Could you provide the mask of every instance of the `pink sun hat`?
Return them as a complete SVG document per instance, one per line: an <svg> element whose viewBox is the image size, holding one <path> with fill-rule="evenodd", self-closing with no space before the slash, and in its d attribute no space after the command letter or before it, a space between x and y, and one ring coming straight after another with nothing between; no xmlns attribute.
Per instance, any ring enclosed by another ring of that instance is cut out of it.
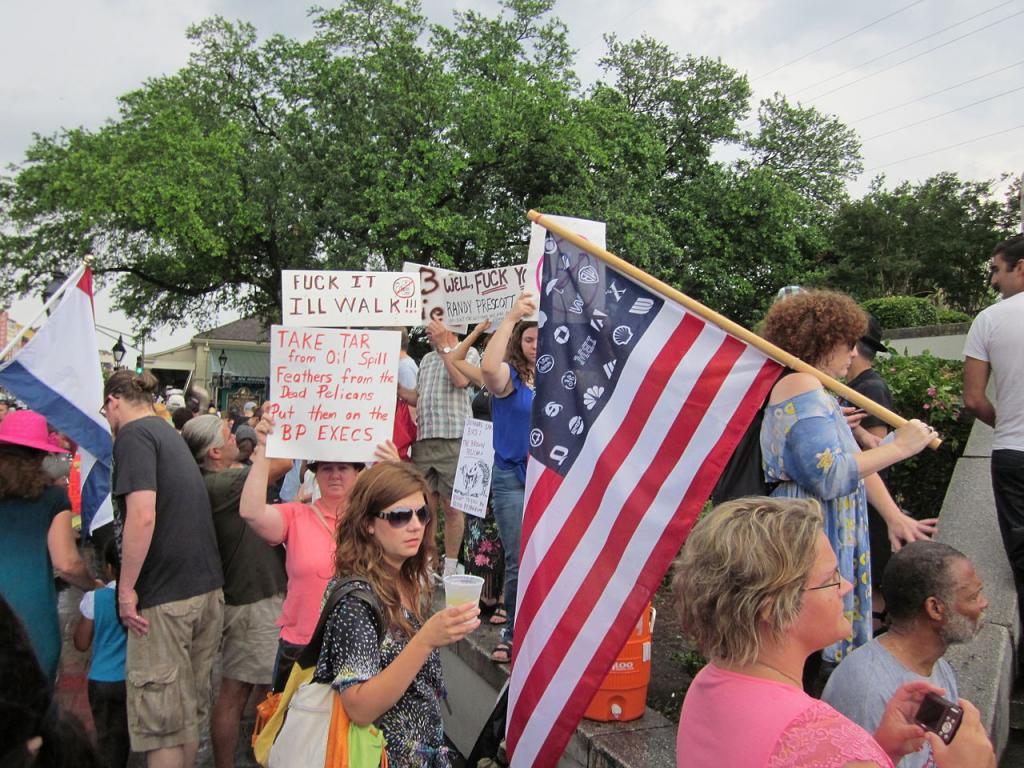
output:
<svg viewBox="0 0 1024 768"><path fill-rule="evenodd" d="M16 445L54 453L69 453L64 449L50 440L46 419L40 414L30 410L19 410L9 413L0 424L0 444Z"/></svg>

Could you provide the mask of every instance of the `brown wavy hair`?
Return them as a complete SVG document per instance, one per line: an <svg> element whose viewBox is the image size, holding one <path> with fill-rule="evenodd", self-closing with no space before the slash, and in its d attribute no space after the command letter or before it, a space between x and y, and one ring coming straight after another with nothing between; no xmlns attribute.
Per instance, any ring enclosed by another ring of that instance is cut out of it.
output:
<svg viewBox="0 0 1024 768"><path fill-rule="evenodd" d="M764 642L779 642L796 620L801 610L804 584L816 561L816 541L823 528L822 512L817 500L758 497L748 497L724 503L713 509L694 526L676 562L672 588L675 605L685 635L706 657L744 665L756 661Z"/></svg>
<svg viewBox="0 0 1024 768"><path fill-rule="evenodd" d="M519 321L513 329L506 348L506 359L510 367L516 371L520 379L526 384L530 385L534 382L535 374L535 364L530 362L522 352L522 337L528 329L537 327L537 323L533 321Z"/></svg>
<svg viewBox="0 0 1024 768"><path fill-rule="evenodd" d="M0 446L0 499L16 498L29 500L38 498L51 480L50 476L42 469L45 452L31 448L6 444Z"/></svg>
<svg viewBox="0 0 1024 768"><path fill-rule="evenodd" d="M133 403L153 404L160 387L159 382L154 375L147 371L137 375L132 370L122 369L113 373L107 380L104 387L104 399L115 396Z"/></svg>
<svg viewBox="0 0 1024 768"><path fill-rule="evenodd" d="M366 580L383 603L389 626L399 626L410 638L415 631L403 614L399 586L385 563L383 549L367 528L373 524L390 524L374 515L405 497L418 492L423 494L425 503L429 504L429 488L422 474L408 462L380 462L360 473L349 495L346 511L337 528L337 542L335 559L336 575L340 578L351 576ZM411 597L412 612L421 623L425 620L430 607L430 567L436 560L435 533L436 517L432 515L423 533L423 540L417 553L402 564L399 575L402 586Z"/></svg>
<svg viewBox="0 0 1024 768"><path fill-rule="evenodd" d="M763 337L812 366L820 365L840 344L854 345L867 330L867 315L847 294L824 290L813 290L787 296L773 304L765 318L762 331Z"/></svg>

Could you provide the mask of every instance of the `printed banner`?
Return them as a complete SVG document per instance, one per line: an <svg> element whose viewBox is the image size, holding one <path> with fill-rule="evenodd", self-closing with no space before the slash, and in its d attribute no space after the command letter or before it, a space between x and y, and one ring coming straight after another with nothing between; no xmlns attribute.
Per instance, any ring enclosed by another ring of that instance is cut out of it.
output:
<svg viewBox="0 0 1024 768"><path fill-rule="evenodd" d="M406 272L371 272L292 270L282 270L282 320L285 325L311 327L386 326L419 325L421 316L419 279L417 274Z"/></svg>
<svg viewBox="0 0 1024 768"><path fill-rule="evenodd" d="M493 427L491 422L470 418L465 423L458 465L453 485L453 492L451 502L453 508L477 517L485 517L490 486L494 454L492 441Z"/></svg>
<svg viewBox="0 0 1024 768"><path fill-rule="evenodd" d="M397 398L397 374L401 333L395 331L290 327L273 325L270 337L270 398L275 427L268 440L267 455L276 458L302 458L311 460L369 462L378 444L392 437Z"/></svg>
<svg viewBox="0 0 1024 768"><path fill-rule="evenodd" d="M471 326L488 319L495 325L505 316L512 307L516 298L526 287L527 265L519 265L481 270L465 273L407 262L402 266L405 271L419 274L421 283L422 322L426 323L433 319L441 320L452 332L463 333Z"/></svg>

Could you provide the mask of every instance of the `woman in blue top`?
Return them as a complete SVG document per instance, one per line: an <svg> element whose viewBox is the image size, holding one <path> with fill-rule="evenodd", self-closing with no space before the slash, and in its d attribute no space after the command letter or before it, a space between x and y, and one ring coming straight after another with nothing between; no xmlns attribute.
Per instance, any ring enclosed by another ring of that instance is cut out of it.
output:
<svg viewBox="0 0 1024 768"><path fill-rule="evenodd" d="M501 663L510 661L514 622L521 533L525 494L526 467L534 386L537 339L537 323L522 320L536 312L536 305L528 293L518 296L513 307L498 326L488 344L481 362L481 371L484 383L492 395L491 404L495 458L491 487L494 512L505 554L504 603L508 618L502 630L502 639L491 655L492 660Z"/></svg>
<svg viewBox="0 0 1024 768"><path fill-rule="evenodd" d="M771 390L760 435L766 480L779 483L772 496L817 499L825 510L825 532L836 555L841 576L855 586L844 598L846 616L853 624L852 635L826 648L822 654L828 662L838 662L851 650L871 640L871 589L867 502L871 502L884 518L894 552L904 543L929 537L935 530L936 519L916 520L900 511L876 472L919 452L935 437L935 430L916 419L895 431L893 441L861 452L837 401L812 374L795 372L783 376ZM868 327L865 313L846 295L828 291L810 291L788 296L776 302L767 313L762 333L765 338L835 379L844 377L856 352L856 342Z"/></svg>

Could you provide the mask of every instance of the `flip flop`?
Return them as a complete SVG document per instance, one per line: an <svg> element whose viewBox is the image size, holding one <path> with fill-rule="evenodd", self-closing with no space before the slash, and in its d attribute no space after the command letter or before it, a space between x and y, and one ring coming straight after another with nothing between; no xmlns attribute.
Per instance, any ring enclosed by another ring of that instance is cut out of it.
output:
<svg viewBox="0 0 1024 768"><path fill-rule="evenodd" d="M495 608L488 620L491 625L504 625L507 621L507 611L501 606Z"/></svg>
<svg viewBox="0 0 1024 768"><path fill-rule="evenodd" d="M510 643L500 642L490 654L490 660L496 663L503 664L511 663L512 647Z"/></svg>

